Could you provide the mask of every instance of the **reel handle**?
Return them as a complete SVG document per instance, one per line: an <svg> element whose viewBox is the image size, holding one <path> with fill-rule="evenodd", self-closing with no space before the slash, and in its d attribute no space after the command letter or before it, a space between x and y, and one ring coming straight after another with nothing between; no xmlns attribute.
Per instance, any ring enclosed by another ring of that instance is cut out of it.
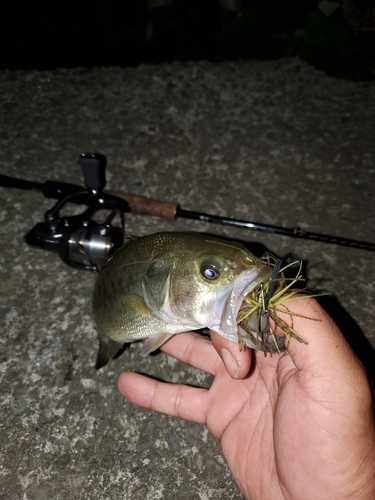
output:
<svg viewBox="0 0 375 500"><path fill-rule="evenodd" d="M105 174L106 162L106 157L103 155L95 153L90 153L88 154L82 154L78 160L81 167L84 179L84 183L87 189L91 191L97 192L101 192L104 188L106 184Z"/></svg>

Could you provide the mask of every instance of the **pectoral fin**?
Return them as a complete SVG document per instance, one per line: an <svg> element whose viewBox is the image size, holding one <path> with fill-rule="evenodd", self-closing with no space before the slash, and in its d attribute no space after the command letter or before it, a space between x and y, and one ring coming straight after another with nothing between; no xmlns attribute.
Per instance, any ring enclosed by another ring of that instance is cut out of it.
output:
<svg viewBox="0 0 375 500"><path fill-rule="evenodd" d="M148 338L143 346L143 347L140 353L141 356L145 357L152 352L161 346L167 340L171 337L171 335L166 333L160 333L158 334Z"/></svg>
<svg viewBox="0 0 375 500"><path fill-rule="evenodd" d="M97 370L103 366L120 351L125 343L132 342L138 340L147 339L140 354L145 356L159 347L172 335L186 330L186 325L169 324L157 317L149 310L141 296L131 294L127 294L117 298L113 303L111 309L107 310L96 311L96 324L100 338L100 347L96 364Z"/></svg>

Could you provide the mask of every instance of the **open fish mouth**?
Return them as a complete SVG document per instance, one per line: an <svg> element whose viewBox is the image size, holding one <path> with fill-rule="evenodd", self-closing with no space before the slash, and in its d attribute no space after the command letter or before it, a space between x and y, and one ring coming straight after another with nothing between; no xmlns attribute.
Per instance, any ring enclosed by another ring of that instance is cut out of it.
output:
<svg viewBox="0 0 375 500"><path fill-rule="evenodd" d="M253 349L263 351L264 353L279 354L287 348L286 340L294 339L302 343L307 343L291 325L278 315L278 311L285 311L290 317L292 322L293 313L284 305L289 301L298 300L299 296L307 293L305 289L293 287L297 282L304 281L301 275L301 262L295 278L285 278L284 269L297 263L292 263L280 270L281 260L269 255L264 260L264 265L259 265L242 272L231 284L224 287L217 296L213 310L213 315L217 320L210 328L227 339L238 343L240 352L246 346ZM316 319L302 316L307 319Z"/></svg>
<svg viewBox="0 0 375 500"><path fill-rule="evenodd" d="M229 335L236 334L238 330L237 319L239 311L245 296L250 293L262 282L269 278L271 271L268 267L265 266L261 268L255 268L244 271L239 275L233 283L231 291L226 301L220 323L220 329L224 334Z"/></svg>

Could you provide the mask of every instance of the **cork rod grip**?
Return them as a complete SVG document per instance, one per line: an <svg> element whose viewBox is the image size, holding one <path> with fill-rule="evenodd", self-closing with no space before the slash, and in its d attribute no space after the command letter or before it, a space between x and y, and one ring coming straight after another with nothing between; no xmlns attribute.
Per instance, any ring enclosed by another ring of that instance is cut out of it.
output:
<svg viewBox="0 0 375 500"><path fill-rule="evenodd" d="M128 202L131 208L131 213L139 215L144 215L155 216L172 220L174 220L176 216L176 212L178 205L177 203L168 203L155 200L142 196L115 191L109 191L105 190L104 192L110 195L118 197L123 199Z"/></svg>

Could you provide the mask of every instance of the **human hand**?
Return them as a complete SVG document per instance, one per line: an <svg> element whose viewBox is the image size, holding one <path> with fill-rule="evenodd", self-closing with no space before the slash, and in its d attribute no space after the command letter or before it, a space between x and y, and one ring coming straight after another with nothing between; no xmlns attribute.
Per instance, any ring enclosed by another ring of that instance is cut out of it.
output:
<svg viewBox="0 0 375 500"><path fill-rule="evenodd" d="M162 350L195 367L211 374L215 377L209 390L181 385L163 383L135 373L121 373L118 382L119 390L129 400L144 407L204 424L221 443L222 450L237 484L248 499L276 500L281 499L318 500L375 499L375 434L369 385L363 369L332 320L320 307L314 299L307 298L289 303L290 310L298 314L293 320L295 330L307 340L308 346L292 340L286 354L272 356L246 349L240 353L237 345L213 333L211 341L192 332L174 336L162 346ZM290 318L285 314L282 318L290 323ZM302 316L321 320L312 321Z"/></svg>

